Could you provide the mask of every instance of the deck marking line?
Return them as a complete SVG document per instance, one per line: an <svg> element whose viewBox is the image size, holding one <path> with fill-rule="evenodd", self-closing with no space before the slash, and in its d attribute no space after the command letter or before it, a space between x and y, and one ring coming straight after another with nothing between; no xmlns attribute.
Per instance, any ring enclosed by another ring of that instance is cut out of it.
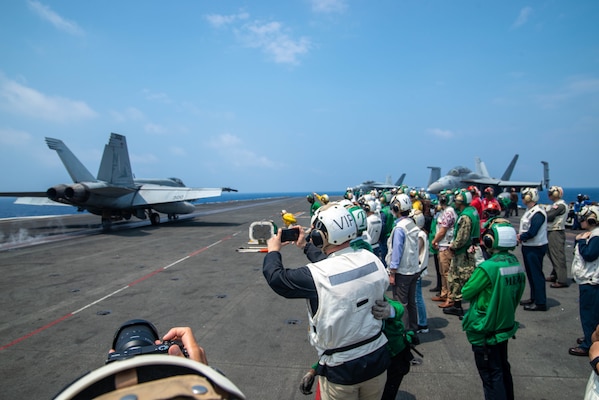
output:
<svg viewBox="0 0 599 400"><path fill-rule="evenodd" d="M44 326L33 331L5 345L0 347L0 351L8 348L45 330L73 316L73 313L70 313L56 320L49 323Z"/></svg>
<svg viewBox="0 0 599 400"><path fill-rule="evenodd" d="M115 295L136 284L146 280L155 275L190 258L203 252L206 250L219 244L226 240L228 240L240 233L239 231L198 250L197 250L186 256L164 267L162 267L150 273L115 291L72 312L35 330L7 344L0 347L0 351L4 350L17 344L22 341L27 339L43 331L48 329L57 324L84 310L105 300Z"/></svg>

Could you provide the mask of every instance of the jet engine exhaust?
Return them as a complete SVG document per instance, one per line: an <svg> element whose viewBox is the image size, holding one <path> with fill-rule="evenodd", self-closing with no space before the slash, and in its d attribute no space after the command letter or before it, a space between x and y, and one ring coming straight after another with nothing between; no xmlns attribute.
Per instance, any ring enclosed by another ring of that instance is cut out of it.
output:
<svg viewBox="0 0 599 400"><path fill-rule="evenodd" d="M57 200L65 197L65 190L68 186L64 184L60 184L52 187L47 190L46 193L47 196L50 200L57 201Z"/></svg>
<svg viewBox="0 0 599 400"><path fill-rule="evenodd" d="M90 193L84 185L80 184L76 184L68 187L64 190L64 194L66 199L79 203L85 203L89 199Z"/></svg>

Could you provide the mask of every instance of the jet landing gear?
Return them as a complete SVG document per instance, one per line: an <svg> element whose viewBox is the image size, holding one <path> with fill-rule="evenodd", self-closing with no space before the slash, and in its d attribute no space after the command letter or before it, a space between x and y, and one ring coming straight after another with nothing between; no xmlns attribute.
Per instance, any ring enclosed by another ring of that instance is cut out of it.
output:
<svg viewBox="0 0 599 400"><path fill-rule="evenodd" d="M168 214L168 219L169 221L174 220L178 220L179 218L180 217L176 214Z"/></svg>
<svg viewBox="0 0 599 400"><path fill-rule="evenodd" d="M153 226L156 226L160 224L160 216L158 213L154 212L148 211L150 221Z"/></svg>
<svg viewBox="0 0 599 400"><path fill-rule="evenodd" d="M101 222L103 231L105 231L106 232L111 230L112 224L112 220L109 216L108 218L102 217L102 218Z"/></svg>

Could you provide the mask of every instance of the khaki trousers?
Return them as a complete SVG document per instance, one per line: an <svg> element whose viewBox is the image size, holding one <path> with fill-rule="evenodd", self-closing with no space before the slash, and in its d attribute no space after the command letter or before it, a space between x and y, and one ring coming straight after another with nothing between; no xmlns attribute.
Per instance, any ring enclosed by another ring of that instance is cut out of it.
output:
<svg viewBox="0 0 599 400"><path fill-rule="evenodd" d="M319 376L319 380L321 400L380 400L383 393L387 375L386 371L378 376L366 381L353 385L342 385L329 382L325 377Z"/></svg>

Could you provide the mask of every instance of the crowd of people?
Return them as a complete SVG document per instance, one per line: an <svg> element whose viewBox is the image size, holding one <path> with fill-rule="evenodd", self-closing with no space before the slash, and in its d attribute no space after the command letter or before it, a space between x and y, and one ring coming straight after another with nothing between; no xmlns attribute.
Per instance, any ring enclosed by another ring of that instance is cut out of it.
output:
<svg viewBox="0 0 599 400"><path fill-rule="evenodd" d="M311 226L301 230L303 235L295 244L305 252L309 262L300 268L285 268L281 256L278 235L270 239L263 267L267 282L278 294L290 298L307 298L309 303L308 312L311 324L310 339L319 357L302 382L302 392L307 393L317 375L321 399L354 398L394 398L402 378L418 360L411 353L419 342L418 335L429 331L421 283L422 276L427 273L429 256L434 260L437 283L432 300L438 302L444 314L458 316L471 344L486 398L513 398L513 386L507 354L507 343L519 327L514 315L518 307L531 312L548 311L546 285L553 289L567 288L570 284L565 254L565 222L569 214L561 186L549 188L550 205L540 205L537 188L523 188L515 201L512 193L502 205L491 186L481 191L474 185L464 189L446 189L433 199L422 191L405 187L383 192L355 193L349 188L340 202L323 202L316 193L306 196L310 206ZM593 330L599 323L599 226L597 222L599 207L587 205L576 214L585 232L577 235L572 278L579 284L581 325L584 334L568 352L572 355L588 357ZM386 342L388 319L392 320L404 341L403 354L392 363L397 354ZM525 210L516 229L508 218L518 212L518 199L524 204ZM542 268L545 254L552 263L552 272L546 278ZM352 277L338 286L331 285L331 278L342 275ZM513 253L517 245L521 247L523 266ZM530 298L521 299L528 282ZM383 365L390 367L385 375L379 368ZM364 366L368 371L355 369L355 363ZM386 349L390 360L385 360L382 349ZM358 308L360 313L340 312ZM365 283L362 276L369 276L373 281Z"/></svg>
<svg viewBox="0 0 599 400"><path fill-rule="evenodd" d="M309 323L309 342L316 349L317 358L298 385L302 393L311 395L315 381L318 398L324 400L395 399L402 381L416 362L418 335L429 333L421 282L428 269L429 257L434 259L437 281L432 298L447 315L458 316L472 349L474 361L482 383L485 399L514 399L514 391L507 345L520 326L514 316L520 305L526 311L547 311L546 284L555 289L569 287L565 250L565 222L569 212L560 186L549 188L550 205L540 205L537 188L524 188L520 193L525 210L516 229L505 215L491 187L480 190L472 186L465 189L445 189L434 200L420 191L403 187L381 193L375 192L357 195L348 189L342 201L330 201L327 195L309 194L311 222L309 227L298 227L294 214L283 210L281 217L288 228L299 228L295 244L307 257L306 265L290 268L284 264L281 249L284 245L281 228L267 242L267 252L263 261L263 275L274 292L283 297L306 299ZM204 351L197 343L190 328L178 327L170 330L162 339L182 344L188 359L173 361L185 357L178 344L167 349L170 356L142 356L103 367L101 373L89 374L68 387L57 398L71 398L75 392L87 396L86 390L144 395L154 398L165 389L172 390L172 398L245 398L242 392L224 376L208 367ZM571 274L579 289L580 320L583 334L568 352L575 356L589 356L592 368L587 387L587 399L599 399L599 205L586 204L576 213L581 232L576 235ZM141 368L169 373L154 376L147 382L139 381ZM549 277L543 274L543 258L547 253L553 268ZM121 387L107 387L101 377L113 375ZM521 245L523 266L512 251ZM531 298L522 300L527 282ZM185 370L186 375L168 372L175 369Z"/></svg>

